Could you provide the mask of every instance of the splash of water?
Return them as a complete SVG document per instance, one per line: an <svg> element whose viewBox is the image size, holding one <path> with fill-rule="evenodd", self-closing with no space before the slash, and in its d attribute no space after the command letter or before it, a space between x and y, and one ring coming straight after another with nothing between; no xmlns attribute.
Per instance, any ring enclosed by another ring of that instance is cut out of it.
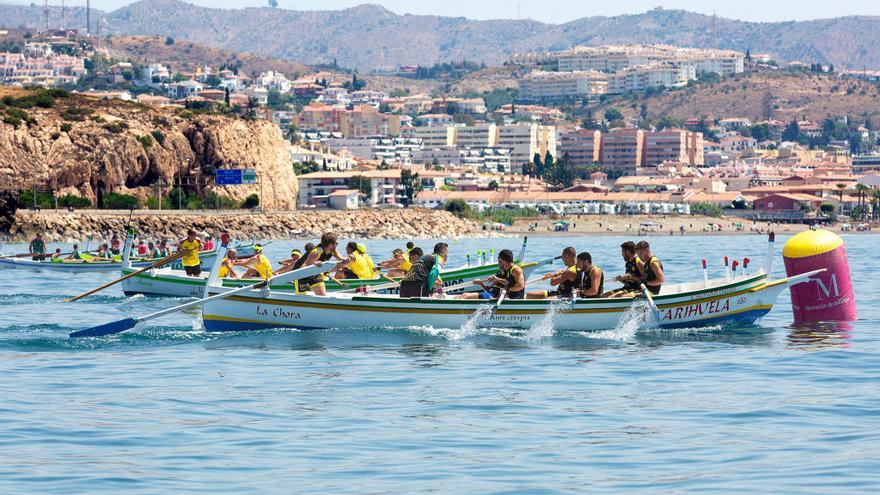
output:
<svg viewBox="0 0 880 495"><path fill-rule="evenodd" d="M592 338L608 340L628 341L634 338L637 332L641 329L649 328L653 326L653 319L650 306L647 301L643 299L633 301L633 303L621 317L614 329L591 333L587 335Z"/></svg>
<svg viewBox="0 0 880 495"><path fill-rule="evenodd" d="M452 329L446 334L450 340L459 340L470 337L477 334L479 332L478 327L479 322L485 318L489 318L492 314L494 304L483 304L474 312L462 326L457 329Z"/></svg>
<svg viewBox="0 0 880 495"><path fill-rule="evenodd" d="M570 306L570 302L566 300L554 300L548 305L548 309L542 318L531 326L525 335L526 340L539 340L552 337L555 332L554 324L556 315L560 310L565 309Z"/></svg>

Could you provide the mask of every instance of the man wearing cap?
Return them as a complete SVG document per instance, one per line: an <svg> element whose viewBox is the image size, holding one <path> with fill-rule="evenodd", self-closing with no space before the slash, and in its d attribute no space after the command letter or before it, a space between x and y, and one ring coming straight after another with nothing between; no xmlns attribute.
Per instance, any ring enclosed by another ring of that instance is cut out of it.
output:
<svg viewBox="0 0 880 495"><path fill-rule="evenodd" d="M201 262L199 256L199 252L201 249L201 242L197 239L195 230L191 229L187 231L187 238L178 242L178 252L184 252L182 259L182 264L187 275L194 277L198 277L201 272Z"/></svg>
<svg viewBox="0 0 880 495"><path fill-rule="evenodd" d="M271 264L267 257L263 254L263 248L261 244L256 244L254 247L254 255L249 258L235 262L236 265L249 267L243 276L243 278L259 278L263 280L268 280L272 278L272 271Z"/></svg>

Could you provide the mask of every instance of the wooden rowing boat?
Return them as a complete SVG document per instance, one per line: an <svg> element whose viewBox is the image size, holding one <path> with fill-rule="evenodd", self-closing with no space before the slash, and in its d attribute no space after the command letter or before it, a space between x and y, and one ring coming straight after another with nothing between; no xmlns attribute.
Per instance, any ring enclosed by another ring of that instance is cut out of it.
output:
<svg viewBox="0 0 880 495"><path fill-rule="evenodd" d="M124 267L135 270L149 266L157 261L156 259L136 258L131 258L127 264L123 259L108 261L93 261L83 260L53 261L49 260L41 261L36 261L26 258L5 258L0 260L0 268L15 269L21 269L37 271L73 273L92 273L117 271ZM199 256L204 269L209 269L214 262L220 248L216 248L209 251L202 251ZM254 241L238 244L237 249L245 256L253 255ZM169 268L182 270L181 260L177 260Z"/></svg>
<svg viewBox="0 0 880 495"><path fill-rule="evenodd" d="M199 277L189 277L181 270L172 268L153 269L120 282L125 295L143 294L154 296L177 297L202 297L207 281L208 273L204 273ZM498 269L497 264L488 263L478 266L465 266L440 272L445 286L459 285L466 281L493 275ZM388 280L383 278L372 279L341 279L344 286L332 280L326 282L327 291L337 291L344 288L373 287L381 287L379 293L398 293L398 287L388 287ZM539 267L552 264L554 259L545 259L534 262L528 262L521 265L527 278ZM255 280L226 278L222 280L223 286L233 288L246 286L258 282ZM292 283L271 286L273 290L294 291ZM477 290L477 286L458 287L457 292ZM122 276L135 272L137 268L122 268Z"/></svg>
<svg viewBox="0 0 880 495"><path fill-rule="evenodd" d="M384 328L402 328L418 326L430 326L436 328L459 328L467 323L480 327L527 329L543 321L550 312L554 329L562 331L597 331L615 328L629 311L653 313L654 325L661 328L702 327L717 325L752 324L769 312L780 292L792 284L804 282L817 271L785 279L771 281L763 270L754 275L663 286L663 291L653 298L656 308L656 313L640 298L617 299L537 300L506 300L493 311L484 311L494 303L474 300L423 298L402 298L392 295L365 295L332 293L326 296L302 295L284 291L265 289L246 292L204 304L202 310L205 329L211 331L241 331L280 328L310 329L379 327ZM211 284L206 294L215 295L231 289Z"/></svg>

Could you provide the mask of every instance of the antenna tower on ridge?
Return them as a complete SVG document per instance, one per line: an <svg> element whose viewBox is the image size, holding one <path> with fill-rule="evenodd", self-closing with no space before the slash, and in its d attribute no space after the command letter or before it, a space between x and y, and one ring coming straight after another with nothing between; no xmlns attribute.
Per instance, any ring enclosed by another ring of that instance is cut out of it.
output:
<svg viewBox="0 0 880 495"><path fill-rule="evenodd" d="M49 13L48 0L44 0L44 5L43 9L44 17L44 22L45 32L47 32L48 34L49 28Z"/></svg>

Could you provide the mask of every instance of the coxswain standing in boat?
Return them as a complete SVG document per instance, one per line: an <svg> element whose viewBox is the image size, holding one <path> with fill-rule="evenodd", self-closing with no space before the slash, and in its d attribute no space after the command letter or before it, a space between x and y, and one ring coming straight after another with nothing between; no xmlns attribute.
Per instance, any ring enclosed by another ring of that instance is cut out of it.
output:
<svg viewBox="0 0 880 495"><path fill-rule="evenodd" d="M238 279L239 276L234 269L237 258L237 250L233 248L227 249L226 255L221 262L220 268L218 272L218 277L223 278Z"/></svg>
<svg viewBox="0 0 880 495"><path fill-rule="evenodd" d="M338 244L338 238L336 234L332 232L327 232L322 235L319 245L307 251L308 254L304 255L294 266L294 270L314 265L318 262L325 262L334 258L344 263L349 262L339 254L337 250ZM310 290L319 296L325 296L327 293L324 281L324 274L319 274L296 281L297 292L305 292Z"/></svg>
<svg viewBox="0 0 880 495"><path fill-rule="evenodd" d="M117 235L114 234L110 242L110 250L113 255L120 255L121 251L120 245L120 241Z"/></svg>
<svg viewBox="0 0 880 495"><path fill-rule="evenodd" d="M193 277L198 277L201 272L201 261L199 257L199 253L201 249L201 242L197 239L195 230L191 229L187 231L187 238L178 242L178 252L185 252L182 258L182 264L187 275Z"/></svg>
<svg viewBox="0 0 880 495"><path fill-rule="evenodd" d="M600 267L593 264L590 252L580 252L577 257L577 264L578 270L581 274L580 281L580 286L577 291L578 298L598 298L603 297L604 278L604 274Z"/></svg>
<svg viewBox="0 0 880 495"><path fill-rule="evenodd" d="M577 263L577 251L572 247L566 247L562 252L561 256L562 260L566 267L558 272L544 275L543 280L550 279L550 284L557 288L549 291L544 290L528 292L526 299L555 299L572 298L575 290L580 284L580 278L581 274L578 270Z"/></svg>
<svg viewBox="0 0 880 495"><path fill-rule="evenodd" d="M498 253L498 261L499 271L493 276L489 277L484 281L478 279L473 282L484 289L482 293L466 293L458 296L459 299L499 299L502 290L506 290L506 298L511 299L525 299L525 277L522 268L514 263L514 257L512 251L505 249Z"/></svg>
<svg viewBox="0 0 880 495"><path fill-rule="evenodd" d="M624 284L622 288L610 291L603 295L603 297L618 298L634 297L640 293L641 274L638 267L639 259L636 253L636 244L630 240L620 245L621 255L625 264L625 273L613 279Z"/></svg>
<svg viewBox="0 0 880 495"><path fill-rule="evenodd" d="M637 262L642 282L652 294L656 295L660 293L661 287L665 280L662 262L657 257L652 254L648 241L640 241L636 246L636 251L639 258Z"/></svg>
<svg viewBox="0 0 880 495"><path fill-rule="evenodd" d="M263 248L261 244L254 244L254 255L246 259L238 260L233 263L236 266L247 266L248 269L241 278L258 278L264 280L270 280L272 277L272 272L271 263L263 253Z"/></svg>
<svg viewBox="0 0 880 495"><path fill-rule="evenodd" d="M438 286L442 288L442 280L439 274L439 270L445 263L448 257L448 244L441 242L435 245L432 254L422 256L413 262L413 267L403 280L400 283L400 297L429 297ZM417 248L413 248L410 253L415 253Z"/></svg>
<svg viewBox="0 0 880 495"><path fill-rule="evenodd" d="M32 261L41 261L45 260L46 256L46 244L42 237L41 233L37 233L34 238L29 245L29 252L32 256Z"/></svg>

